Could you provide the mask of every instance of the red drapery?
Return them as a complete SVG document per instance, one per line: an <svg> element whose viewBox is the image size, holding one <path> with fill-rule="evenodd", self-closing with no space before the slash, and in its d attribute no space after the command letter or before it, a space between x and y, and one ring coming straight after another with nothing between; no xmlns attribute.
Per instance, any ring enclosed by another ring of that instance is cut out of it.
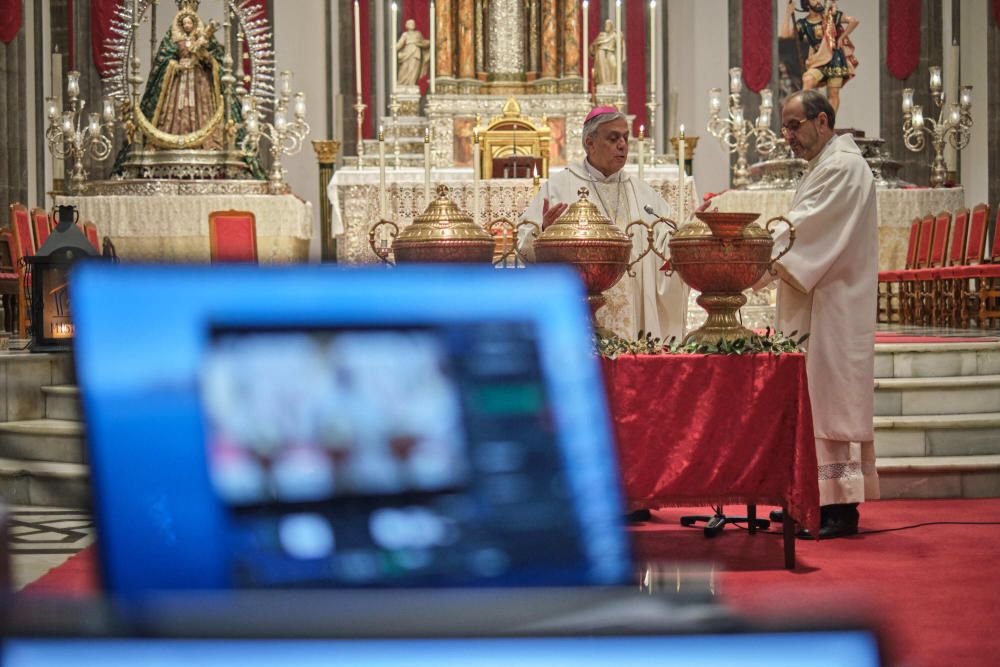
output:
<svg viewBox="0 0 1000 667"><path fill-rule="evenodd" d="M15 38L19 31L22 24L22 13L21 0L0 0L0 40L4 43L9 43Z"/></svg>
<svg viewBox="0 0 1000 667"><path fill-rule="evenodd" d="M995 21L998 27L1000 27L1000 0L992 0L992 4Z"/></svg>
<svg viewBox="0 0 1000 667"><path fill-rule="evenodd" d="M647 48L646 17L647 3L636 1L626 3L625 25L624 34L626 62L626 91L628 112L635 115L632 129L633 135L638 136L639 125L645 125L647 134L649 130L646 105L647 97L648 69L646 63Z"/></svg>
<svg viewBox="0 0 1000 667"><path fill-rule="evenodd" d="M773 34L772 0L743 0L742 9L742 64L744 81L749 89L755 92L759 92L770 84Z"/></svg>
<svg viewBox="0 0 1000 667"><path fill-rule="evenodd" d="M425 39L429 39L429 26L430 22L429 13L429 6L430 0L406 0L402 3L401 20L398 34L393 37L397 40L404 29L407 20L412 19L415 21L417 30L423 35ZM429 84L427 75L418 79L418 84L420 88L421 94L425 94Z"/></svg>
<svg viewBox="0 0 1000 667"><path fill-rule="evenodd" d="M912 74L918 64L920 49L921 0L889 0L887 20L886 55L886 67L896 79L904 80Z"/></svg>
<svg viewBox="0 0 1000 667"><path fill-rule="evenodd" d="M108 66L103 56L105 42L111 35L111 19L118 0L91 0L91 45L93 60L98 71L103 77L107 72Z"/></svg>
<svg viewBox="0 0 1000 667"><path fill-rule="evenodd" d="M587 47L588 52L585 57L584 66L588 68L588 94L592 95L595 89L591 57L589 52L590 46L597 37L601 30L601 3L596 0L592 0L589 4L587 10L588 14Z"/></svg>
<svg viewBox="0 0 1000 667"><path fill-rule="evenodd" d="M721 503L736 504L787 504L791 516L805 527L816 531L819 521L818 469L804 358L802 354L760 355L739 356L719 355L624 355L603 364L628 509Z"/></svg>

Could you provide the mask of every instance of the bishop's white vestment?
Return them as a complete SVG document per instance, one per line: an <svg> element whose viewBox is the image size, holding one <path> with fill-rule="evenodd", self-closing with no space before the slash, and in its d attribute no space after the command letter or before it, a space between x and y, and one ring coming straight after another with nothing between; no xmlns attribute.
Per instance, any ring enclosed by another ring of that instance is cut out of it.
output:
<svg viewBox="0 0 1000 667"><path fill-rule="evenodd" d="M664 340L674 337L683 339L689 290L676 273L668 277L660 270L664 262L651 252L633 267L635 278L625 274L615 286L605 292L607 304L596 312L597 326L607 329L626 339L635 339L639 331L647 332ZM570 164L564 171L554 174L541 188L520 218L541 224L544 199L548 198L550 207L560 203L571 204L579 199L578 191L585 186L589 191L589 199L605 217L613 221L623 230L631 221L640 220L651 223L656 219L644 210L647 205L661 217L670 217L670 207L652 187L622 170L606 177L585 159ZM633 245L632 259L638 257L646 247L646 230L638 226L631 230ZM655 227L654 243L665 256L669 256L667 245L670 231L664 223ZM533 231L522 227L519 239L520 250L533 261Z"/></svg>
<svg viewBox="0 0 1000 667"><path fill-rule="evenodd" d="M879 496L873 444L874 358L878 261L878 225L875 183L869 166L850 135L832 137L817 157L811 160L787 216L795 226L796 236L791 250L779 260L776 328L785 333L810 333L805 345L807 373L817 451L821 505L862 502ZM787 245L788 232L784 231L776 237L775 254Z"/></svg>

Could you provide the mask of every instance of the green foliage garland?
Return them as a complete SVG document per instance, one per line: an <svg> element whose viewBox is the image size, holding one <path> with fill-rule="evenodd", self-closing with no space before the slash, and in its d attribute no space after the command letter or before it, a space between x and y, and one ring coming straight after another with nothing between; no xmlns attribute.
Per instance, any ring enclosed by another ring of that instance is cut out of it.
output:
<svg viewBox="0 0 1000 667"><path fill-rule="evenodd" d="M651 333L640 331L635 340L627 340L616 335L599 332L595 333L596 348L599 355L609 359L614 359L623 354L733 354L738 355L764 353L777 354L803 351L802 344L807 340L809 333L796 337L799 333L795 331L788 335L772 330L768 327L763 334L756 334L730 341L720 340L716 343L700 343L692 342L683 344L673 337L666 341L653 337Z"/></svg>

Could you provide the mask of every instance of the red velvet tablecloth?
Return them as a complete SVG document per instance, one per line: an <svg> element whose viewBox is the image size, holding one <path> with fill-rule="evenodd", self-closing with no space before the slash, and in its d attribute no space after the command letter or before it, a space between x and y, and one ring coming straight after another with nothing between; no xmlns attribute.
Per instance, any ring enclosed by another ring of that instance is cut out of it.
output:
<svg viewBox="0 0 1000 667"><path fill-rule="evenodd" d="M819 497L816 453L803 354L715 355L676 355L625 355L603 363L629 510L705 504L787 504L791 517L812 531L819 529Z"/></svg>

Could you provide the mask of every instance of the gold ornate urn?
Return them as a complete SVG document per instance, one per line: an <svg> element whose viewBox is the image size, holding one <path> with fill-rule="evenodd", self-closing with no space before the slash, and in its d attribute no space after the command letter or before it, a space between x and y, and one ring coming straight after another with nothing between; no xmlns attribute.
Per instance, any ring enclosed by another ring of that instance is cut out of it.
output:
<svg viewBox="0 0 1000 667"><path fill-rule="evenodd" d="M496 242L491 234L476 224L449 199L447 186L439 185L437 189L437 198L431 202L423 213L415 218L412 224L401 231L396 223L388 220L382 220L373 225L369 232L369 244L375 254L384 262L389 263L388 256L391 250L397 263L488 263L492 261ZM379 242L379 229L383 226L390 226L391 248Z"/></svg>
<svg viewBox="0 0 1000 667"><path fill-rule="evenodd" d="M738 322L736 313L748 301L742 292L754 285L767 271L774 273L773 264L789 250L794 242L795 229L785 217L772 218L762 227L754 222L761 214L705 211L694 214L699 218L682 226L669 241L672 267L691 288L700 292L696 302L709 314L704 325L686 336L684 342L714 343L733 340L749 336L753 333ZM774 241L772 237L772 223L783 222L789 226L789 243L775 258L771 257Z"/></svg>
<svg viewBox="0 0 1000 667"><path fill-rule="evenodd" d="M576 267L583 279L588 295L588 301L593 315L607 302L603 292L615 285L630 268L651 250L662 258L652 245L653 226L641 221L632 222L623 230L602 215L595 205L588 200L589 191L586 187L578 190L579 200L570 205L564 214L540 234L536 232L534 247L536 261L540 263L567 263ZM648 248L637 258L630 262L633 245L629 231L636 225L644 226L647 230ZM534 222L526 224L537 227Z"/></svg>

